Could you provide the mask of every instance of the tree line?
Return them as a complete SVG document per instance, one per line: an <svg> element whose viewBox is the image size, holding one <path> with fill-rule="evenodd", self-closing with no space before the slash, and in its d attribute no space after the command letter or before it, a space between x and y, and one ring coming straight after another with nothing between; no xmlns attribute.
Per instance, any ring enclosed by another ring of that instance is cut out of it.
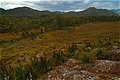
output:
<svg viewBox="0 0 120 80"><path fill-rule="evenodd" d="M84 17L80 16L76 16L64 15L58 15L56 16L46 16L30 17L21 17L17 18L19 17L4 16L0 16L0 33L13 32L26 31L31 29L35 29L43 27L47 30L46 31L57 29L61 29L62 27L62 29L73 26L78 26L82 24L94 22L105 22L116 21L120 21L120 16L82 16Z"/></svg>

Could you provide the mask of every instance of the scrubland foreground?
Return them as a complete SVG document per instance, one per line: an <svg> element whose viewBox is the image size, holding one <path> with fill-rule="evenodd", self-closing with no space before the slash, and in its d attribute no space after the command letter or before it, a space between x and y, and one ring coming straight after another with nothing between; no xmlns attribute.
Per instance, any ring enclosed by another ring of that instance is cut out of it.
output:
<svg viewBox="0 0 120 80"><path fill-rule="evenodd" d="M34 38L29 37L18 40L21 35L20 33L1 33L0 36L1 40L6 40L6 43L1 42L0 49L0 80L53 80L119 80L120 78L120 26L120 22L97 22L95 23L91 23L83 24L79 26L71 27L68 29L55 30L39 34L33 39ZM40 29L36 29L30 32L37 33L42 30Z"/></svg>

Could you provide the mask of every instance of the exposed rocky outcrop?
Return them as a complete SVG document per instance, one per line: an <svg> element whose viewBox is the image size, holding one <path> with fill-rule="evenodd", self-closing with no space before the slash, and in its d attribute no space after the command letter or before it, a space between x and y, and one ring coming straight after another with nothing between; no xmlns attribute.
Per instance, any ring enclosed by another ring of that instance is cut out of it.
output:
<svg viewBox="0 0 120 80"><path fill-rule="evenodd" d="M103 60L98 60L94 63L88 64L80 64L79 61L72 59L69 60L65 63L62 65L58 66L53 70L47 73L48 74L44 76L43 80L120 80L120 62L115 61Z"/></svg>

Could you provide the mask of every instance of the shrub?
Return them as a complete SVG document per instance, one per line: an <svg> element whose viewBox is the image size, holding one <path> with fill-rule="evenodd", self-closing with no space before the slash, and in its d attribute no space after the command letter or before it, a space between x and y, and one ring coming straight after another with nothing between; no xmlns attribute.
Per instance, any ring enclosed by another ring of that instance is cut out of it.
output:
<svg viewBox="0 0 120 80"><path fill-rule="evenodd" d="M53 57L48 61L52 61L51 65L52 64L53 65L57 65L63 63L65 60L65 56L63 52L59 51L59 52L53 54Z"/></svg>
<svg viewBox="0 0 120 80"><path fill-rule="evenodd" d="M27 79L26 75L27 73L24 67L17 67L16 70L16 80L26 80Z"/></svg>
<svg viewBox="0 0 120 80"><path fill-rule="evenodd" d="M115 52L111 52L113 51L106 49L108 50L101 48L96 48L94 51L94 53L97 59L100 60L112 60L116 59L118 57L113 53ZM115 58L115 56L116 56L116 57ZM114 58L115 59L113 59L113 58Z"/></svg>
<svg viewBox="0 0 120 80"><path fill-rule="evenodd" d="M40 58L39 69L41 73L44 73L48 71L48 67L50 65L46 63L48 63L46 59L43 57Z"/></svg>
<svg viewBox="0 0 120 80"><path fill-rule="evenodd" d="M72 44L68 49L68 57L74 57L76 54L77 48L78 50L77 45L73 44Z"/></svg>
<svg viewBox="0 0 120 80"><path fill-rule="evenodd" d="M79 58L81 63L85 64L88 63L92 63L96 60L96 56L91 52L87 53L89 52L83 52L85 53L81 53L80 58Z"/></svg>
<svg viewBox="0 0 120 80"><path fill-rule="evenodd" d="M39 72L39 64L37 59L33 59L35 60L32 60L31 69L31 71L30 71L32 75L32 79L35 80L36 80L37 76L37 75Z"/></svg>
<svg viewBox="0 0 120 80"><path fill-rule="evenodd" d="M97 59L101 59L103 56L103 52L101 48L97 48L95 51L95 54Z"/></svg>
<svg viewBox="0 0 120 80"><path fill-rule="evenodd" d="M84 64L89 63L90 63L90 55L87 54L89 53L86 53L82 54L80 58L80 62Z"/></svg>

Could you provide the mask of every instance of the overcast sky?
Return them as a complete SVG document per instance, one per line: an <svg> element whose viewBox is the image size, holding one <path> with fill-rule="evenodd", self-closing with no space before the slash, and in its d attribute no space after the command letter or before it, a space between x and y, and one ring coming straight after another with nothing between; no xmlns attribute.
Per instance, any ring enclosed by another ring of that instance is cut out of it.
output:
<svg viewBox="0 0 120 80"><path fill-rule="evenodd" d="M120 0L0 0L0 8L9 9L17 7L21 7L25 6L30 7L34 9L43 10L59 11L80 11L85 9L89 7L103 8L106 9L120 9Z"/></svg>

